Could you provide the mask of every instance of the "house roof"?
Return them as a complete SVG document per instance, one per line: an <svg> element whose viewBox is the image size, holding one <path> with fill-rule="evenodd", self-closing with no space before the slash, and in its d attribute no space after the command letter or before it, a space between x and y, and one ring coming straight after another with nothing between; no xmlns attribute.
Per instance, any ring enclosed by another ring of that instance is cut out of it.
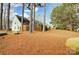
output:
<svg viewBox="0 0 79 59"><path fill-rule="evenodd" d="M23 20L23 24L29 24L30 21L28 20L29 19L24 17ZM21 23L22 16L16 15L16 16Z"/></svg>

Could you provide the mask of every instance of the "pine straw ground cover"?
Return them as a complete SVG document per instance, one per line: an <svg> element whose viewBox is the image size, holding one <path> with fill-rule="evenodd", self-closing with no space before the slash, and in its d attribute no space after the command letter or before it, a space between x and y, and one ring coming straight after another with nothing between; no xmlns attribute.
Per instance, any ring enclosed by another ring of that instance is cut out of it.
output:
<svg viewBox="0 0 79 59"><path fill-rule="evenodd" d="M18 55L23 54L21 55L26 54L32 54L36 55L39 54L37 55L42 54L51 54L58 55L59 54L60 55L65 54L63 55L68 54L74 54L74 50L73 52L69 47L68 49L65 45L65 43L67 39L73 37L71 38L75 37L79 37L79 33L77 32L68 31L64 30L49 30L51 31L43 32L36 32L30 33L26 31L27 32L23 32L19 34L9 34L4 36L0 36L0 54L5 54L3 55L7 54L11 55L11 54L15 55L20 54Z"/></svg>

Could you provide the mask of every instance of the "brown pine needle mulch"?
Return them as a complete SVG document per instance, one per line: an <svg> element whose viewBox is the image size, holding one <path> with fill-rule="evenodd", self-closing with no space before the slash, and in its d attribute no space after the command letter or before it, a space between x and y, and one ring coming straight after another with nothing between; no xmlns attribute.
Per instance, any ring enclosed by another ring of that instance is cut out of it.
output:
<svg viewBox="0 0 79 59"><path fill-rule="evenodd" d="M4 36L0 36L0 54L5 54L3 55L7 54L11 55L11 54L15 55L20 54L18 55L23 54L32 54L36 55L43 54L50 54L57 55L55 54L59 55L58 54L60 55L65 54L63 55L68 54L66 55L70 54L74 54L74 50L73 52L69 47L68 49L65 45L65 42L68 38L73 37L79 37L79 33L77 32L68 31L64 30L49 30L51 31L43 32L36 32L36 31L32 33L25 31L27 32L23 32L19 34L9 34Z"/></svg>

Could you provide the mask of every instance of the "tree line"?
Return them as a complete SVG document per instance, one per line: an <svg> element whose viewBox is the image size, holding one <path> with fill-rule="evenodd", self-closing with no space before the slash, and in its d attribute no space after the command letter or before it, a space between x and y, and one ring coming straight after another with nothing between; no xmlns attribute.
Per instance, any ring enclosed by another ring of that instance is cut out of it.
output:
<svg viewBox="0 0 79 59"><path fill-rule="evenodd" d="M46 11L46 4L44 3L29 3L27 4L28 6L25 5L25 3L22 3L22 12L21 25L21 31L23 31L23 25L24 11L26 6L30 11L30 18L29 31L32 32L34 31L35 23L35 15L36 17L35 12L35 8L38 7L44 7L44 15L43 28L42 30L44 33L45 29L45 25ZM11 7L11 3L8 3L7 13L6 26L5 30L8 31L10 30L10 13ZM3 18L3 3L1 3L0 6L0 30L3 30L2 22ZM5 12L4 14L4 20L5 18ZM33 14L34 14L34 15L33 16Z"/></svg>
<svg viewBox="0 0 79 59"><path fill-rule="evenodd" d="M75 29L79 28L79 4L77 3L64 3L59 6L54 8L51 13L51 24L58 26L57 27L57 29L67 29L68 25L70 28L70 30L75 31Z"/></svg>

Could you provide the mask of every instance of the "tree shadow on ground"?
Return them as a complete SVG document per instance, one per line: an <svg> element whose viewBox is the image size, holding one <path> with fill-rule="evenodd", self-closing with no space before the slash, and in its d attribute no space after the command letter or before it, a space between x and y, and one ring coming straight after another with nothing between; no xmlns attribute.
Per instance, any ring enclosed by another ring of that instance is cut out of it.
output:
<svg viewBox="0 0 79 59"><path fill-rule="evenodd" d="M5 32L0 32L0 36L3 36L8 34Z"/></svg>

